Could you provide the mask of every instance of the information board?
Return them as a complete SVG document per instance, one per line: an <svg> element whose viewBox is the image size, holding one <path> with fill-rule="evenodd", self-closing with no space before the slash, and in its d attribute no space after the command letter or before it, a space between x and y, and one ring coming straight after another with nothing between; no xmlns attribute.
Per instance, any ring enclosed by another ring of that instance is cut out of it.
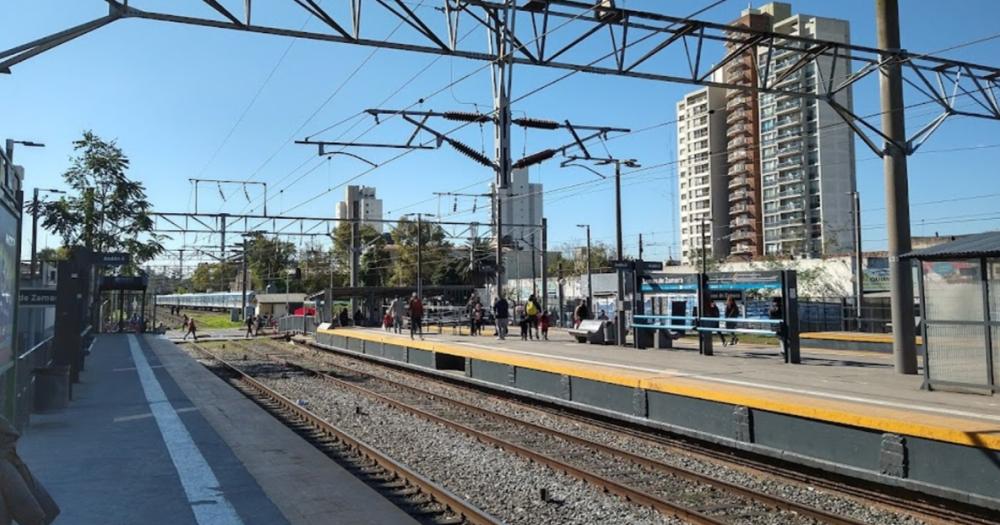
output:
<svg viewBox="0 0 1000 525"><path fill-rule="evenodd" d="M17 306L16 287L19 270L16 250L17 234L17 223L16 216L8 210L6 206L0 205L0 368L12 359L13 350L14 314Z"/></svg>

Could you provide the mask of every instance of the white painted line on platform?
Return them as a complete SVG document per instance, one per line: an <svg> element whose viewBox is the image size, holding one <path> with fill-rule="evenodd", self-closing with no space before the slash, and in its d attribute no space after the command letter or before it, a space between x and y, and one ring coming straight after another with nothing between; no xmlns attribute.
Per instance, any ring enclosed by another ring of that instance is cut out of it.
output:
<svg viewBox="0 0 1000 525"><path fill-rule="evenodd" d="M195 444L188 430L169 401L142 351L135 335L129 335L128 339L130 351L150 410L159 428L168 452L175 467L197 523L201 525L243 525L242 521L234 508L221 492L219 482L210 466Z"/></svg>
<svg viewBox="0 0 1000 525"><path fill-rule="evenodd" d="M115 423L131 421L153 417L153 415L150 411L150 413L146 413L127 416L114 417L113 421ZM176 413L182 413L196 411L199 409L196 407L185 407L187 408L176 409Z"/></svg>
<svg viewBox="0 0 1000 525"><path fill-rule="evenodd" d="M456 344L484 349L545 358L637 371L661 374L666 374L703 380L797 394L802 394L818 397L856 402L905 410L917 410L959 417L966 417L1000 422L1000 416L920 405L902 403L814 390L778 386L755 382L729 379L669 369L657 369L627 365L541 353L522 351L506 348L500 349L472 343L454 342Z"/></svg>

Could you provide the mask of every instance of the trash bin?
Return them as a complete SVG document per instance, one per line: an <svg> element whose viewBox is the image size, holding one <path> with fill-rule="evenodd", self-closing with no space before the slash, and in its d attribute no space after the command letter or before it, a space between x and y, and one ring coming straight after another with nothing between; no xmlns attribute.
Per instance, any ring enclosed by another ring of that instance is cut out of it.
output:
<svg viewBox="0 0 1000 525"><path fill-rule="evenodd" d="M657 329L656 332L656 348L660 349L673 348L673 334L670 330L664 329Z"/></svg>
<svg viewBox="0 0 1000 525"><path fill-rule="evenodd" d="M617 332L615 328L615 323L611 321L603 323L604 337L604 344L617 344Z"/></svg>
<svg viewBox="0 0 1000 525"><path fill-rule="evenodd" d="M652 347L654 343L654 335L657 330L648 328L644 329L637 329L633 328L633 336L636 342L636 347L642 349Z"/></svg>
<svg viewBox="0 0 1000 525"><path fill-rule="evenodd" d="M70 369L68 365L34 369L33 373L35 377L34 410L40 412L62 409L68 407L70 394Z"/></svg>

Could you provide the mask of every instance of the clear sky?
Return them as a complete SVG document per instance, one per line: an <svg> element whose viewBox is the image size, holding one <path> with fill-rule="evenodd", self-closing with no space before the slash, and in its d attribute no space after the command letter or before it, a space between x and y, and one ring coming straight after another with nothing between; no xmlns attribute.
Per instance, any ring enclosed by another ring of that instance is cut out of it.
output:
<svg viewBox="0 0 1000 525"><path fill-rule="evenodd" d="M369 107L457 110L491 109L489 74L482 63L404 52L266 36L132 19L114 23L17 66L11 76L0 76L0 137L43 141L46 149L17 149L16 162L27 167L26 196L33 187L58 187L71 153L71 141L89 128L106 138L116 138L132 160L131 176L145 184L157 211L193 211L193 193L188 178L252 179L270 183L269 211L331 217L344 189L323 192L365 172L368 166L351 158L316 159L314 148L289 143L344 121L316 137L389 141L404 140L410 130L394 122L370 130L371 120L352 116ZM693 86L576 74L514 104L516 115L631 128L664 125L607 143L614 156L637 158L644 166L663 165L623 178L625 250L634 255L638 233L646 234L648 260L677 254L676 143L675 102ZM951 234L998 228L1000 217L996 204L1000 191L1000 122L957 118L948 121L909 162L913 235ZM410 153L357 179L355 183L375 186L391 219L408 212L450 213L456 202L432 198L432 191L486 191L491 171L446 148ZM531 179L545 184L550 246L582 242L577 223L591 222L594 239L614 244L613 188L608 182L555 191L559 187L597 179L581 169L559 169L557 160L531 169ZM1000 4L995 0L926 1L900 0L904 48L929 53L997 34ZM107 13L101 0L9 0L3 3L1 50ZM857 141L857 174L861 193L865 250L885 248L882 163ZM874 0L793 1L793 11L850 20L853 43L875 46ZM258 22L323 30L290 1L256 3ZM942 54L959 59L1000 66L1000 37ZM536 131L514 130L514 156L566 142L565 135ZM621 4L685 16L711 3L707 0L632 0ZM211 16L215 13L196 0L133 0L133 6L181 13ZM200 210L239 213L249 205L240 190L223 203L216 188L202 188ZM565 72L518 66L513 97L519 97ZM877 82L859 82L854 92L856 112L863 114L878 112ZM470 126L454 136L492 156L492 129ZM748 3L730 0L698 16L718 23L735 19ZM385 37L398 24L370 10L374 36ZM907 113L910 133L934 116L923 106ZM488 207L480 200L477 212L455 215L452 219L489 221ZM357 151L382 164L397 151ZM579 56L600 56L607 46L590 45ZM347 0L325 0L327 8L346 9ZM434 18L424 2L410 0L409 5ZM40 245L56 245L57 239L42 233ZM459 211L471 209L471 198L457 203ZM468 42L486 44L482 35L474 32ZM471 76L448 89L440 89L471 72ZM243 2L224 1L238 12ZM249 207L259 211L259 199Z"/></svg>

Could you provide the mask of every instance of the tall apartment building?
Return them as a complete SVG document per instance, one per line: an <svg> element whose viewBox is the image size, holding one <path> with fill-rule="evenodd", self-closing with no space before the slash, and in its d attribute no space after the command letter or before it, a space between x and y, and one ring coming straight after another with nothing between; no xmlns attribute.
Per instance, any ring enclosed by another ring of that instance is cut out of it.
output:
<svg viewBox="0 0 1000 525"><path fill-rule="evenodd" d="M726 106L728 112L726 126L728 174L730 242L730 255L742 257L757 257L763 254L763 226L761 183L759 106L759 94L756 89L759 81L756 53L751 49L729 63L724 69L724 78L727 83L747 86L749 91L734 89L728 90ZM770 30L772 18L784 18L790 15L790 5L772 3L758 11L745 10L741 17L729 24L757 30ZM726 52L731 53L739 44L727 43Z"/></svg>
<svg viewBox="0 0 1000 525"><path fill-rule="evenodd" d="M767 49L762 47L730 62L719 72L725 82L748 86L748 90L704 88L686 95L678 105L678 146L682 256L689 263L700 254L700 217L710 214L712 258L790 254L814 257L846 251L851 245L851 202L849 193L855 189L854 149L851 131L827 104L794 96L758 93L755 89L765 71L769 82L820 95L826 88L824 81L835 85L851 71L845 57L834 68L832 58L821 58L790 75L782 76L802 55L790 50L773 52L769 61ZM791 4L774 2L757 9L748 9L730 25L839 42L849 42L849 24L845 21L791 13ZM835 96L837 102L851 109L850 89ZM720 108L714 90L723 92L723 104ZM722 169L723 179L716 178L717 171ZM712 119L701 115L712 110Z"/></svg>
<svg viewBox="0 0 1000 525"><path fill-rule="evenodd" d="M711 258L723 258L729 254L729 231L726 171L726 88L706 87L688 94L677 104L678 140L678 169L681 224L681 252L683 260L690 262L701 257L703 242Z"/></svg>
<svg viewBox="0 0 1000 525"><path fill-rule="evenodd" d="M760 143L765 254L800 254L812 257L848 251L852 244L852 202L849 194L856 189L854 140L851 131L829 105L816 99L808 99L787 95L761 94L760 99ZM832 57L823 57L782 78L783 73L800 59L800 52L775 52L771 58L770 81L780 80L778 85L809 93L825 94L828 84L837 85L852 71L849 59L841 58L835 66ZM798 14L773 21L772 30L777 33L845 43L851 41L848 21ZM834 100L848 109L852 109L852 97L849 89L835 95ZM762 71L768 60L767 52L758 50L758 66Z"/></svg>
<svg viewBox="0 0 1000 525"><path fill-rule="evenodd" d="M536 255L541 253L542 246L540 229L523 226L509 226L514 224L531 225L540 225L543 216L543 184L529 182L528 168L512 169L510 186L500 192L501 204L503 212L503 236L510 239L516 249L507 252L504 257L505 277L511 279L531 277L532 263L532 245ZM495 200L491 199L491 207L495 216ZM537 260L535 271L540 271ZM496 191L495 186L491 186L491 191Z"/></svg>
<svg viewBox="0 0 1000 525"><path fill-rule="evenodd" d="M337 219L353 219L352 212L353 204L357 202L358 209L357 218L361 219L361 224L370 226L381 234L384 230L382 221L383 215L383 207L381 199L376 198L376 189L372 187L350 185L346 187L344 201L339 202L337 206Z"/></svg>

